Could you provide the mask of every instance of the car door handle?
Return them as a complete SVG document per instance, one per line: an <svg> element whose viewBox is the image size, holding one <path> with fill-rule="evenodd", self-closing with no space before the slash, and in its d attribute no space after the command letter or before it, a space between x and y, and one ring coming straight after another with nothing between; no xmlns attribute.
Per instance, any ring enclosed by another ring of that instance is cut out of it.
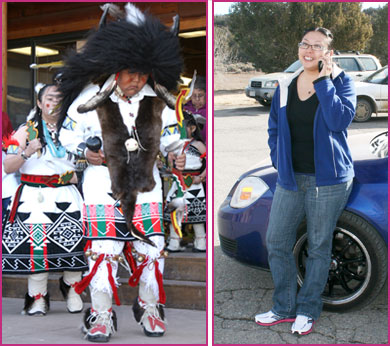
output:
<svg viewBox="0 0 390 346"><path fill-rule="evenodd" d="M360 74L355 75L358 77L362 77L364 75Z"/></svg>

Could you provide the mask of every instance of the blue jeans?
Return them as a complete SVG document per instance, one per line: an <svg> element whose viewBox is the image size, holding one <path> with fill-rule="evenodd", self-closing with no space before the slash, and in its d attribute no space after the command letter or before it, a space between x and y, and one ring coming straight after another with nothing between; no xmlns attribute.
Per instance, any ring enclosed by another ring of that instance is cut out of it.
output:
<svg viewBox="0 0 390 346"><path fill-rule="evenodd" d="M298 191L287 190L277 185L272 204L266 239L267 248L269 255L268 259L275 287L272 312L284 317L294 317L299 314L310 317L315 320L319 318L322 308L321 295L326 285L330 266L332 245L332 237L337 221L345 206L352 188L352 181L336 185L316 187L315 176L296 174L295 176L298 187ZM308 257L306 263L305 279L302 287L297 295L297 272L295 259L292 252L296 239L297 228L306 215L307 223L308 245Z"/></svg>

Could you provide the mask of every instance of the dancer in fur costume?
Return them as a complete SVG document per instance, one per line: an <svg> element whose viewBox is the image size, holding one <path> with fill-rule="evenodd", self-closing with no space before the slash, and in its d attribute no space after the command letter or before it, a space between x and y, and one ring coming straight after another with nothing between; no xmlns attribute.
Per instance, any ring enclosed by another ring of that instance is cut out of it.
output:
<svg viewBox="0 0 390 346"><path fill-rule="evenodd" d="M116 329L116 317L112 307L112 296L120 304L117 293L118 282L116 277L119 263L125 260L131 269L130 285L135 286L139 283L139 294L134 303L133 310L136 321L140 323L147 336L163 336L166 330L166 322L163 307L166 299L163 286L162 274L164 267L164 231L162 227L162 186L156 163L158 150L167 155L166 147L180 139L175 112L166 106L165 102L157 97L154 87L158 85L166 90L175 88L182 69L182 60L179 52L178 27L177 20L170 31L160 21L139 11L135 6L127 3L125 16L115 5L104 5L105 15L108 11L117 19L106 24L103 17L99 29L90 36L82 50L66 58L64 67L59 75L62 98L62 116L68 114L76 119L77 151L84 154L89 164L84 172L83 189L85 202L84 215L84 235L90 241L86 253L89 263L90 271L76 287L76 291L81 293L89 284L91 293L92 308L86 312L84 324L87 340L97 342L107 342ZM181 154L176 161L176 166L184 168L185 156ZM99 148L99 138L102 144Z"/></svg>

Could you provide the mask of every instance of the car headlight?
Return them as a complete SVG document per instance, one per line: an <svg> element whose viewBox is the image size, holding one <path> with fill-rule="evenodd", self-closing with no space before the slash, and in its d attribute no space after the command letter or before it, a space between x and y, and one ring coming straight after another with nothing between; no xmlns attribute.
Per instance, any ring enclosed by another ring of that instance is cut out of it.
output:
<svg viewBox="0 0 390 346"><path fill-rule="evenodd" d="M238 185L232 197L230 204L231 208L244 208L255 202L259 198L266 192L269 188L265 182L261 179L257 177L250 176L243 179Z"/></svg>
<svg viewBox="0 0 390 346"><path fill-rule="evenodd" d="M276 88L278 85L278 81L276 80L270 80L272 81L268 81L264 83L264 87L267 88Z"/></svg>

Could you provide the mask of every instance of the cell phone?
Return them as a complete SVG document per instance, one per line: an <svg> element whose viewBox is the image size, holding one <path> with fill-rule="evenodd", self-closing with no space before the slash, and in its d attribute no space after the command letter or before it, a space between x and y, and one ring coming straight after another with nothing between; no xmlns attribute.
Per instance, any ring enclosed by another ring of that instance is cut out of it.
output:
<svg viewBox="0 0 390 346"><path fill-rule="evenodd" d="M320 73L323 67L323 61L319 61L318 64L318 69ZM325 54L325 55L329 55L330 53L330 51L327 51Z"/></svg>

